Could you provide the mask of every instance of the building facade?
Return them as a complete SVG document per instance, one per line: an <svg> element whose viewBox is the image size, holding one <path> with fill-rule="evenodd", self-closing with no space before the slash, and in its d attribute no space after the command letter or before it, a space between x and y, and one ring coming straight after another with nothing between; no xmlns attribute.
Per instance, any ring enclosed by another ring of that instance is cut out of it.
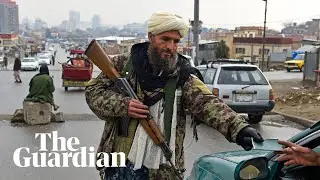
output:
<svg viewBox="0 0 320 180"><path fill-rule="evenodd" d="M19 32L19 10L18 6L15 2L8 0L0 0L0 34L18 34Z"/></svg>
<svg viewBox="0 0 320 180"><path fill-rule="evenodd" d="M14 34L0 34L0 47L11 47L16 45L17 43L18 45L19 40L18 35Z"/></svg>
<svg viewBox="0 0 320 180"><path fill-rule="evenodd" d="M239 58L253 62L261 60L262 54L263 42L263 38L260 37L256 38L254 38L234 37L234 41L233 39L234 45L232 54L233 53L235 57L235 58ZM266 37L265 40L265 58L269 58L267 57L271 54L269 53L282 52L288 52L292 51L292 45L293 43L292 38L274 37Z"/></svg>
<svg viewBox="0 0 320 180"><path fill-rule="evenodd" d="M74 11L70 11L69 14L69 20L70 30L72 31L78 29L79 29L80 25L80 12Z"/></svg>

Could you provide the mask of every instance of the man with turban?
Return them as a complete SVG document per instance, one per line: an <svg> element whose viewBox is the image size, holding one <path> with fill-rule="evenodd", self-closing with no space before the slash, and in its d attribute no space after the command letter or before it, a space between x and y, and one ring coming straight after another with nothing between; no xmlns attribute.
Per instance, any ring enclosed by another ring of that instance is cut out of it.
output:
<svg viewBox="0 0 320 180"><path fill-rule="evenodd" d="M165 158L161 148L154 143L139 123L139 119L147 118L149 113L158 126L172 152L171 160L182 177L184 170L184 140L186 129L186 115L184 110L188 108L193 116L222 133L230 142L234 142L248 150L252 149L251 138L260 142L264 140L257 131L251 127L246 121L210 92L202 80L201 74L189 64L188 60L177 52L179 40L186 35L188 28L180 16L166 12L155 12L148 21L148 42L134 44L130 54L118 56L112 59L116 69L124 75L140 99L133 99L118 92L111 81L105 75L101 74L90 82L86 88L85 93L86 101L91 110L101 119L105 121L104 131L99 146L97 160L105 159L102 153L123 152L126 156L126 167L96 167L100 172L101 178L105 180L120 180L178 179L173 167ZM124 134L120 128L126 118L130 118L127 130ZM194 124L194 134L197 139L195 125ZM109 158L109 165L115 163Z"/></svg>

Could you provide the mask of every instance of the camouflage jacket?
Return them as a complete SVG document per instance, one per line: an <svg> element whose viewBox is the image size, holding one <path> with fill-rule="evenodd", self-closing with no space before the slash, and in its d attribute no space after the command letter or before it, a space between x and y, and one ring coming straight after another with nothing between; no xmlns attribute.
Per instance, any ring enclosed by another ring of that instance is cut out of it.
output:
<svg viewBox="0 0 320 180"><path fill-rule="evenodd" d="M200 118L206 124L216 129L225 136L228 141L235 142L237 134L240 130L248 125L246 121L239 115L233 111L222 101L212 94L203 82L195 76L190 75L185 84L181 87L182 93L182 105L190 111L194 115ZM104 131L99 145L98 152L114 152L115 147L114 146L117 135L116 130L117 129L116 122L123 117L127 117L128 101L131 99L116 92L112 85L111 81L101 74L95 79L91 80L91 81L86 88L85 93L86 100L91 110L101 119L105 121ZM184 150L183 146L186 127L186 114L178 110L177 115L176 138L175 161L177 168L182 169L184 168ZM112 60L118 72L123 72L125 66L128 61L129 55L121 55L113 58ZM132 83L136 82L135 79L129 79Z"/></svg>

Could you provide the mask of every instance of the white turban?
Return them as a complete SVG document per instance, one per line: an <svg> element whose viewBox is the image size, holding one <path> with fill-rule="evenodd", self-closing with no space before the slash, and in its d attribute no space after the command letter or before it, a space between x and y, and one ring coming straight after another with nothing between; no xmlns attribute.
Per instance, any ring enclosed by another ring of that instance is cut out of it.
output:
<svg viewBox="0 0 320 180"><path fill-rule="evenodd" d="M154 35L169 31L177 31L179 32L181 37L183 37L187 35L188 28L187 24L183 21L182 17L178 15L166 12L157 12L153 14L152 15L148 22L148 32L153 34Z"/></svg>

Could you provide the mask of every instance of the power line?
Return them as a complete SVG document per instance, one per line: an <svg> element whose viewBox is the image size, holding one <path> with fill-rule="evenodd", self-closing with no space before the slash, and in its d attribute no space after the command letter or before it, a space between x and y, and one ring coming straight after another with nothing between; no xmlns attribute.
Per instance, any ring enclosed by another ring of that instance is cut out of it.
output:
<svg viewBox="0 0 320 180"><path fill-rule="evenodd" d="M304 19L309 18L307 19L316 18L318 16L320 16L320 14L317 15L304 17L303 17L291 19L284 20L274 21L270 21L266 22L269 24L278 23L283 23L292 21L297 20ZM230 26L234 26L249 25L259 25L264 23L262 22L257 22L255 23L242 23L236 24L238 23L232 24L218 24L220 23L208 24L204 23L203 25L207 26L211 26L215 25L215 26L219 25Z"/></svg>

